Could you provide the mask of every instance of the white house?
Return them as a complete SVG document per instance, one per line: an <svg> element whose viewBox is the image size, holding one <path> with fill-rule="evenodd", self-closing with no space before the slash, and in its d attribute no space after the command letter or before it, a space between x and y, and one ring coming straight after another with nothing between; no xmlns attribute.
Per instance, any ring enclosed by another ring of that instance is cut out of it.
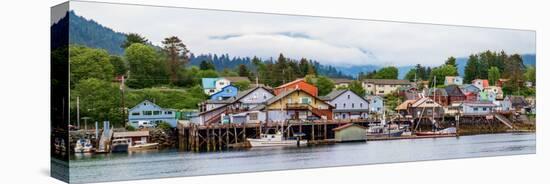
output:
<svg viewBox="0 0 550 184"><path fill-rule="evenodd" d="M175 128L177 123L175 110L167 109L161 107L148 100L144 100L129 110L128 115L129 125L139 129L139 121L146 121L150 124L157 124L161 122L165 122L169 124Z"/></svg>
<svg viewBox="0 0 550 184"><path fill-rule="evenodd" d="M333 113L333 119L354 119L367 118L369 110L369 106L368 101L358 95L350 90L335 90L325 96L319 97L321 99L334 106Z"/></svg>
<svg viewBox="0 0 550 184"><path fill-rule="evenodd" d="M231 82L227 79L223 78L202 78L202 86L205 93L205 94L210 95L211 95L220 91L226 86L230 85Z"/></svg>

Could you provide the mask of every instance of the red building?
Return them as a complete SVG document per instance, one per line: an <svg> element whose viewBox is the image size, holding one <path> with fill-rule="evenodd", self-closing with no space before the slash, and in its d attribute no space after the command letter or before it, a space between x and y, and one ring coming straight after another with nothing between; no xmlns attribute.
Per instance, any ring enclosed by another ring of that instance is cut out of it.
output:
<svg viewBox="0 0 550 184"><path fill-rule="evenodd" d="M295 89L300 89L308 93L313 96L317 97L318 95L318 88L313 85L308 83L303 79L297 79L297 80L287 83L275 88L274 91L275 95L278 95L286 91L291 91Z"/></svg>

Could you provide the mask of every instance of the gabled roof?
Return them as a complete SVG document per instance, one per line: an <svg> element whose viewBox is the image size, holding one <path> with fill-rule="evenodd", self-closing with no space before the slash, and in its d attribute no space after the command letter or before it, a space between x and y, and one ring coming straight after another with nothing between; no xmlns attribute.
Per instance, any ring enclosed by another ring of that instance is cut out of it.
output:
<svg viewBox="0 0 550 184"><path fill-rule="evenodd" d="M428 107L432 108L430 107L440 107L442 106L433 100L429 98L425 97L420 99L419 99L412 104L412 107L422 107L420 108L424 107L428 108ZM428 102L434 102L432 103L426 103Z"/></svg>
<svg viewBox="0 0 550 184"><path fill-rule="evenodd" d="M465 96L461 90L457 85L450 85L445 87L445 90L447 94L447 96L456 97L456 96L460 97Z"/></svg>
<svg viewBox="0 0 550 184"><path fill-rule="evenodd" d="M525 106L529 105L528 103L523 96L510 96L510 101L512 102L512 106Z"/></svg>
<svg viewBox="0 0 550 184"><path fill-rule="evenodd" d="M325 101L316 96L314 96L305 91L301 89L295 89L288 91L284 91L284 92L272 98L267 101L266 100L266 105L268 105L273 104L273 103L278 101L287 96L295 92L302 92L307 95L312 97L328 105L329 106L334 107L331 104L324 102Z"/></svg>
<svg viewBox="0 0 550 184"><path fill-rule="evenodd" d="M254 87L244 91L239 92L235 98L235 100L239 100L243 98L249 94L261 88L265 90L273 95L272 90L264 86L256 86L258 87Z"/></svg>
<svg viewBox="0 0 550 184"><path fill-rule="evenodd" d="M141 102L136 104L135 106L128 110L129 111L131 111L139 106L144 103L148 103L155 107L161 109L165 109L152 102L148 100L144 100L142 101Z"/></svg>
<svg viewBox="0 0 550 184"><path fill-rule="evenodd" d="M409 104L413 104L418 100L406 100L406 101L402 103L396 107L396 110L407 110L409 105Z"/></svg>
<svg viewBox="0 0 550 184"><path fill-rule="evenodd" d="M439 88L429 88L427 92L427 96L448 96L447 91L445 89Z"/></svg>
<svg viewBox="0 0 550 184"><path fill-rule="evenodd" d="M365 129L367 128L353 123L349 123L332 129L333 131L337 131L345 129L349 127L355 126L363 129Z"/></svg>
<svg viewBox="0 0 550 184"><path fill-rule="evenodd" d="M349 90L334 90L332 91L328 94L324 96L318 97L321 99L326 101L330 101L333 100L347 91Z"/></svg>
<svg viewBox="0 0 550 184"><path fill-rule="evenodd" d="M284 88L290 86L299 82L303 82L308 83L304 80L306 79L300 78L298 79L297 79L293 81L283 84L277 87L276 86L276 90L278 88Z"/></svg>
<svg viewBox="0 0 550 184"><path fill-rule="evenodd" d="M380 84L387 85L410 85L413 83L407 80L389 79L364 79L363 82L366 83Z"/></svg>
<svg viewBox="0 0 550 184"><path fill-rule="evenodd" d="M222 89L221 87L221 90L209 96L213 96L219 93L220 93L224 92L226 88L232 88L230 87L238 89L237 87L231 84L226 86L225 85Z"/></svg>

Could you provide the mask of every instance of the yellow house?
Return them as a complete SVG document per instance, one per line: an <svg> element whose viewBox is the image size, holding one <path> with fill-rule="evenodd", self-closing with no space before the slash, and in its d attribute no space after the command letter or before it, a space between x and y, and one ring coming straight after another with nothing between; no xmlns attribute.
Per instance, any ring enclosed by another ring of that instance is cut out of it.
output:
<svg viewBox="0 0 550 184"><path fill-rule="evenodd" d="M263 108L267 113L268 120L275 121L283 121L289 119L311 119L312 117L316 117L322 119L332 119L332 112L333 106L329 104L315 96L313 96L306 92L300 89L296 89L291 91L286 91L272 98L267 101L265 107Z"/></svg>

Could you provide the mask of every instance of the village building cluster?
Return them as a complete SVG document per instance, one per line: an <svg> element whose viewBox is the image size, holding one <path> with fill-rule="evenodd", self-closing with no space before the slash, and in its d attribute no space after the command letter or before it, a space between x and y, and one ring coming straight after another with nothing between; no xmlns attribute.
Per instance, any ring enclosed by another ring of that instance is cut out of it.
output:
<svg viewBox="0 0 550 184"><path fill-rule="evenodd" d="M418 84L407 80L383 79L366 79L360 82L366 93L366 97L359 95L350 90L346 89L352 81L348 79L333 79L335 86L332 92L324 96L319 96L317 86L307 83L305 79L298 79L274 88L259 84L252 84L250 89L240 91L233 83L244 80L250 81L245 77L202 78L203 92L209 96L208 100L198 104L198 111L190 116L189 121L194 124L205 125L220 123L240 123L282 122L289 120L309 121L314 120L346 120L365 119L382 116L386 111L396 112L398 116L405 118L417 118L428 117L439 118L447 116L468 115L484 116L497 112L509 113L530 111L534 104L529 102L523 96L504 96L502 89L502 84L505 80L499 80L496 86L490 86L487 79L476 79L466 84L461 76L446 76L443 88L431 88L420 81L419 85L426 85L420 91ZM129 110L128 118L131 126L138 127L148 124L164 121L175 127L178 119L175 110L162 108L150 101L146 100ZM384 97L391 93L396 93L404 100L394 109L387 109Z"/></svg>

